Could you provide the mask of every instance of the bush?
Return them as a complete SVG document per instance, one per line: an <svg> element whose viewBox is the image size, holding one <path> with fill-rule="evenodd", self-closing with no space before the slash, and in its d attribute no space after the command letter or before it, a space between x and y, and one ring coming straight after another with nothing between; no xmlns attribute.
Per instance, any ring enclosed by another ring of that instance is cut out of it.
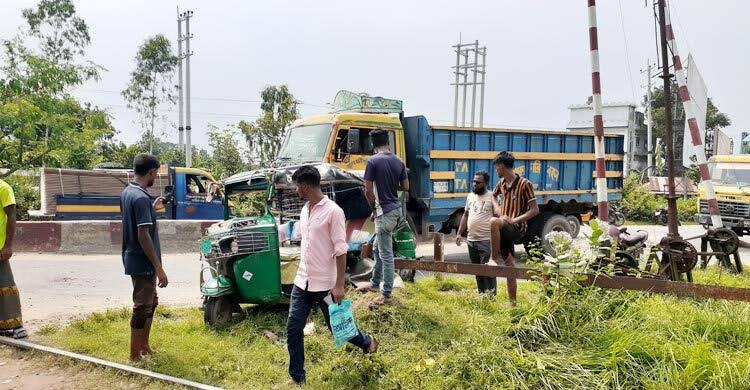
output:
<svg viewBox="0 0 750 390"><path fill-rule="evenodd" d="M621 210L624 214L627 220L634 221L653 221L655 212L661 207L666 205L665 200L659 198L655 195L650 193L647 189L640 181L638 175L631 175L625 178L623 188L623 198L621 202Z"/></svg>
<svg viewBox="0 0 750 390"><path fill-rule="evenodd" d="M681 197L677 199L677 208L678 214L680 221L693 221L693 216L698 212L697 205L697 201L695 197L691 197L683 198Z"/></svg>
<svg viewBox="0 0 750 390"><path fill-rule="evenodd" d="M40 199L39 190L34 176L13 174L2 179L8 183L13 188L16 201L16 218L19 220L29 220L28 210L38 210L40 207Z"/></svg>
<svg viewBox="0 0 750 390"><path fill-rule="evenodd" d="M667 205L666 198L652 194L647 189L645 185L641 183L638 175L631 175L625 178L623 188L623 197L620 211L623 212L627 220L632 221L646 221L650 222L654 221L654 214L661 208ZM680 198L677 201L678 216L681 221L693 221L693 216L697 211L696 197Z"/></svg>

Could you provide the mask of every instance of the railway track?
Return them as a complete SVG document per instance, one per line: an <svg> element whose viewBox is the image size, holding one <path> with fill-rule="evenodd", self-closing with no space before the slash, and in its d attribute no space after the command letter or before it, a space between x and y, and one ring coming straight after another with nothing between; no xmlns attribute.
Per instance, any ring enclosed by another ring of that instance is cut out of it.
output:
<svg viewBox="0 0 750 390"><path fill-rule="evenodd" d="M222 388L196 382L155 372L105 360L42 345L30 342L0 336L0 344L2 344L21 349L38 351L100 366L115 369L133 375L155 379L160 381L179 385L191 388L205 390L222 390Z"/></svg>

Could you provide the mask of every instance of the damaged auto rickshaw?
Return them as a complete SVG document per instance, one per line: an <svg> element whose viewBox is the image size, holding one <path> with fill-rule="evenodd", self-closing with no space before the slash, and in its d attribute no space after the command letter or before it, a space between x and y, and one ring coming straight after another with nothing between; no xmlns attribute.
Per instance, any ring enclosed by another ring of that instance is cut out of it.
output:
<svg viewBox="0 0 750 390"><path fill-rule="evenodd" d="M217 327L227 324L235 313L243 313L240 304L269 305L288 302L300 259L300 238L298 230L299 216L304 203L297 195L292 175L299 166L242 172L222 181L224 189L225 220L209 227L200 245L202 266L200 277L200 288L203 299L204 320L207 325ZM347 240L349 247L347 255L347 283L355 285L369 281L374 263L370 255L375 230L370 208L364 194L364 182L362 178L350 172L329 164L315 164L321 175L321 190L341 207L345 214ZM394 257L399 258L416 259L416 238L410 225L405 218L397 228L394 235ZM230 208L230 197L237 206L245 203L239 197L255 196L261 212L251 216L234 216L237 211ZM399 273L404 279L413 280L413 270L409 273Z"/></svg>

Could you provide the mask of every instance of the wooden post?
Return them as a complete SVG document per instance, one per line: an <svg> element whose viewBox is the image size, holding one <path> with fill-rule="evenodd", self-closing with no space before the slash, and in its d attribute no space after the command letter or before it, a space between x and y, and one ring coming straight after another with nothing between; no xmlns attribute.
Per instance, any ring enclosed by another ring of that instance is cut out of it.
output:
<svg viewBox="0 0 750 390"><path fill-rule="evenodd" d="M434 235L434 261L439 262L444 262L444 234L437 231ZM435 277L440 280L442 277L442 273L436 272Z"/></svg>

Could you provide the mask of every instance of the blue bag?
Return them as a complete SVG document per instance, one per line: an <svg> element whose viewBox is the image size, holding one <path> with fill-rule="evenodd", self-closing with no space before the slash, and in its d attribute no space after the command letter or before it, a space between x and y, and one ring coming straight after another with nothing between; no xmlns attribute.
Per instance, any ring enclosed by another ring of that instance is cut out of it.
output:
<svg viewBox="0 0 750 390"><path fill-rule="evenodd" d="M345 299L339 304L334 303L329 305L328 308L330 319L331 330L333 335L336 347L338 347L342 345L359 334L359 332L356 326L350 299Z"/></svg>

